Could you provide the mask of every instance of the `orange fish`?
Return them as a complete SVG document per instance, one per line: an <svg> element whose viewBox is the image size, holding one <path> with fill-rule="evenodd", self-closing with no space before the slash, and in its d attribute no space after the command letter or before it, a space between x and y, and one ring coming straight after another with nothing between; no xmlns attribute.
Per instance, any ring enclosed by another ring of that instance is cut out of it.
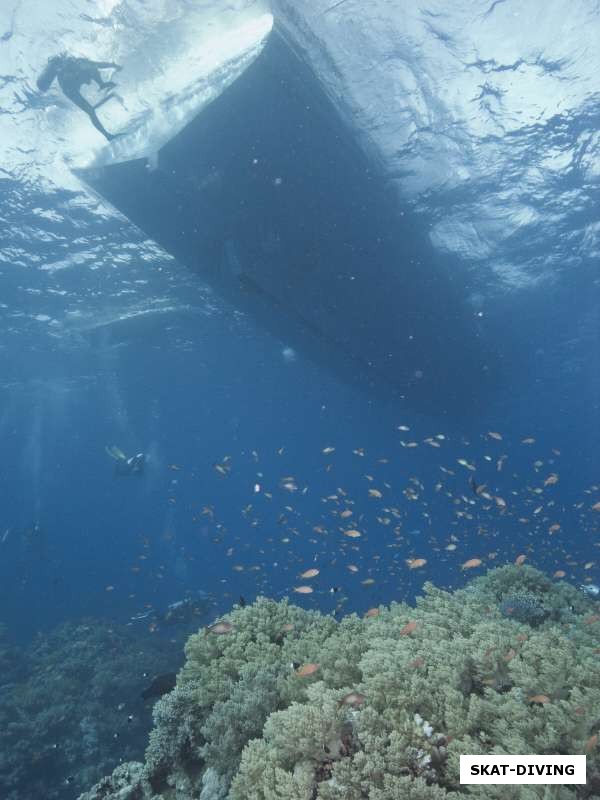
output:
<svg viewBox="0 0 600 800"><path fill-rule="evenodd" d="M593 734L587 741L584 748L586 753L589 753L595 749L598 743L598 734Z"/></svg>
<svg viewBox="0 0 600 800"><path fill-rule="evenodd" d="M589 625L594 623L600 620L600 614L595 614L590 617L584 620L584 624Z"/></svg>
<svg viewBox="0 0 600 800"><path fill-rule="evenodd" d="M406 559L406 563L410 569L414 569L422 567L428 562L425 558L417 558L415 559Z"/></svg>
<svg viewBox="0 0 600 800"><path fill-rule="evenodd" d="M553 575L554 578L563 578L566 576L566 572L563 570L556 570L554 574Z"/></svg>
<svg viewBox="0 0 600 800"><path fill-rule="evenodd" d="M600 502L598 502L591 506L593 511L600 512Z"/></svg>
<svg viewBox="0 0 600 800"><path fill-rule="evenodd" d="M307 663L307 664L300 666L295 672L297 676L302 677L307 677L317 672L320 668L320 664L314 663Z"/></svg>
<svg viewBox="0 0 600 800"><path fill-rule="evenodd" d="M377 617L380 613L380 612L379 608L371 608L364 614L365 618L370 618Z"/></svg>
<svg viewBox="0 0 600 800"><path fill-rule="evenodd" d="M519 566L523 564L528 556L521 554L515 559L515 565Z"/></svg>
<svg viewBox="0 0 600 800"><path fill-rule="evenodd" d="M222 635L231 633L234 629L234 626L229 622L224 620L213 624L205 629L205 633L211 633L215 635Z"/></svg>
<svg viewBox="0 0 600 800"><path fill-rule="evenodd" d="M479 567L482 563L482 560L478 558L471 558L462 564L462 569L470 569Z"/></svg>
<svg viewBox="0 0 600 800"><path fill-rule="evenodd" d="M358 707L364 704L366 696L360 692L352 691L347 694L338 702L338 706L347 706Z"/></svg>
<svg viewBox="0 0 600 800"><path fill-rule="evenodd" d="M313 588L311 586L303 585L302 586L294 587L293 591L300 594L309 594L313 592Z"/></svg>
<svg viewBox="0 0 600 800"><path fill-rule="evenodd" d="M550 702L550 698L546 695L542 694L536 694L538 695L529 696L528 699L529 702L538 704L542 705L546 704Z"/></svg>
<svg viewBox="0 0 600 800"><path fill-rule="evenodd" d="M412 668L419 668L424 666L425 662L423 658L421 657L417 657L411 661L408 666Z"/></svg>
<svg viewBox="0 0 600 800"><path fill-rule="evenodd" d="M320 574L319 573L319 569L315 568L310 568L300 574L299 578L300 577L304 579L309 579L315 577Z"/></svg>
<svg viewBox="0 0 600 800"><path fill-rule="evenodd" d="M357 538L361 537L361 533L355 529L345 530L344 533L345 535L351 538Z"/></svg>
<svg viewBox="0 0 600 800"><path fill-rule="evenodd" d="M413 633L417 628L417 621L410 621L399 631L400 635L409 635Z"/></svg>
<svg viewBox="0 0 600 800"><path fill-rule="evenodd" d="M295 629L293 628L295 627L293 623L285 623L280 627L280 632L284 633L286 632L290 632Z"/></svg>

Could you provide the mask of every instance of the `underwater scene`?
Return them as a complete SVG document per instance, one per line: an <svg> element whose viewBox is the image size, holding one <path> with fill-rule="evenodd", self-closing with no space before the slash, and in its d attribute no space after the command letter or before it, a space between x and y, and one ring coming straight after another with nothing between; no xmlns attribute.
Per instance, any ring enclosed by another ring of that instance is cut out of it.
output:
<svg viewBox="0 0 600 800"><path fill-rule="evenodd" d="M600 793L600 4L581 0L88 0L3 0L0 17L0 799L26 800L586 800ZM478 781L465 780L463 757L579 759L583 772Z"/></svg>

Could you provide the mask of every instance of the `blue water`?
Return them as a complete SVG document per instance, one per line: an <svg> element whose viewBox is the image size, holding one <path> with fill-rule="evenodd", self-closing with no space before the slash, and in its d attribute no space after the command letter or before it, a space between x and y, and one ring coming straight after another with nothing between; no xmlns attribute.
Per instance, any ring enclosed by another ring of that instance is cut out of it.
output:
<svg viewBox="0 0 600 800"><path fill-rule="evenodd" d="M5 312L3 413L3 529L12 529L1 551L2 618L16 637L28 636L62 620L90 614L126 621L149 602L159 607L199 588L213 595L218 608L224 609L241 594L250 601L258 592L278 597L291 592L302 569L316 565L321 571L313 594L294 600L329 610L340 597L327 591L336 585L347 598L346 609L360 611L376 603L415 596L425 579L455 587L467 579L457 566L474 555L495 566L527 552L529 562L548 570L563 568L568 555L576 562L567 570L572 580L598 579L597 569L583 570L584 563L595 559L596 518L590 508L599 493L585 494L596 478L598 433L596 424L595 352L581 343L579 356L590 368L570 384L557 386L553 374L512 375L507 364L498 393L483 415L470 416L468 406L457 418L422 416L416 410L348 387L295 352L292 361L284 355L285 344L256 329L248 319L236 325L232 309L206 319L172 314L166 330L160 319L121 338L109 328L89 344L68 344L38 332L33 324L11 331L10 311L25 308L20 284ZM30 275L32 287L66 288L73 302L93 284L102 293L103 274L79 276L74 269L47 280L31 269L20 271L19 284ZM143 476L116 477L105 447L114 443L129 454L142 451L149 455ZM362 537L352 541L339 532L350 524L330 514L343 506L322 499L343 489ZM506 510L475 497L469 484L470 475L506 500ZM28 257L52 258L37 241L39 229L29 230ZM64 218L52 227L66 247L76 232ZM22 531L38 523L44 538L43 546L30 545ZM137 261L134 254L126 275L138 275L157 266ZM85 247L104 235L87 219ZM401 515L387 526L376 522L390 505ZM413 501L403 494L412 476L422 482ZM405 558L426 557L427 567L409 572ZM290 493L278 485L283 477L294 476L299 490ZM553 472L560 482L533 494ZM444 551L452 533L460 540L455 552ZM224 476L214 468L228 456L230 471ZM460 457L477 466L473 473L456 462ZM371 486L383 492L382 500L367 496ZM423 440L443 434L436 449ZM346 563L356 563L361 571L349 576ZM467 510L473 518L456 518L455 510ZM487 436L489 430L501 432L502 442ZM359 586L366 577L376 578L372 587ZM453 504L461 495L476 505ZM557 534L547 534L553 523L563 526ZM499 473L495 464L501 455L507 456ZM400 441L420 443L416 448L403 448ZM328 534L314 533L313 526L322 524ZM398 538L392 530L399 520L403 524ZM38 309L36 294L25 302ZM520 444L525 437L535 437L535 444Z"/></svg>
<svg viewBox="0 0 600 800"><path fill-rule="evenodd" d="M26 187L12 187L7 203L12 236L22 247L21 264L4 266L2 375L3 530L11 529L2 548L0 592L3 620L18 639L78 615L99 614L123 622L149 602L159 607L199 588L212 594L221 610L240 596L289 594L301 569L315 564L322 570L312 595L294 599L328 609L338 600L327 591L338 584L348 598L345 608L358 611L376 602L414 596L426 578L453 587L467 579L456 566L469 557L497 552L493 564L503 563L526 551L530 562L546 569L564 568L567 555L573 556L570 578L599 580L596 565L584 571L584 563L596 559L597 516L590 509L599 492L586 493L597 479L597 366L595 339L574 341L568 362L560 362L550 322L562 314L574 319L594 288L578 276L564 280L560 291L572 294L572 309L556 309L552 289L542 290L530 301L548 321L548 356L526 374L505 363L483 413L470 414L468 402L453 413L425 416L410 404L351 388L286 346L225 305L208 315L176 310L164 317L102 325L90 333L55 331L33 314L56 315L84 303L93 325L135 280L150 280L141 290L184 294L186 301L203 298L203 284L158 251L148 257L136 229L96 220L83 212L71 219L64 214L65 195L40 196ZM104 447L116 444L128 454L144 451L149 460L143 476L118 477ZM471 475L507 501L503 511L492 502L466 506L473 519L455 517L455 498L475 499L468 480ZM363 537L350 541L338 531L346 522L330 515L339 506L322 500L342 487ZM37 264L53 263L74 250L90 259L93 268L43 272ZM39 524L45 542L37 550L22 532ZM386 506L398 507L400 518L387 526L376 522ZM43 202L57 217L40 223L30 210ZM424 484L415 501L402 495L412 476ZM407 571L404 558L427 557L426 569ZM506 319L506 335L519 338L519 317ZM278 485L285 476L295 477L299 490L289 493ZM456 552L443 550L453 532L461 539ZM228 456L231 469L224 477L213 467ZM112 260L129 247L129 260L115 269ZM576 359L586 366L570 376L564 369ZM535 494L551 472L560 480ZM456 463L460 457L477 466L474 473ZM367 496L371 485L383 492L382 500ZM361 568L351 577L344 566L350 561ZM365 589L358 582L370 575L377 581ZM436 449L423 440L443 434ZM563 527L550 537L548 527L556 522ZM400 520L403 532L397 541L393 529ZM501 454L507 457L499 473L495 464ZM322 524L328 534L314 534L313 526ZM403 448L400 442L418 441L417 448ZM489 430L502 433L502 442L489 437ZM200 516L207 505L215 516Z"/></svg>
<svg viewBox="0 0 600 800"><path fill-rule="evenodd" d="M92 618L125 625L148 608L161 612L172 602L204 592L212 604L204 625L243 598L287 596L303 606L343 614L402 599L413 602L427 580L445 587L459 587L486 568L512 562L520 555L547 573L564 570L568 581L600 583L598 513L591 507L600 500L598 411L600 383L597 254L508 296L486 295L479 335L490 356L487 374L457 375L462 399L445 403L432 378L429 398L345 380L301 347L272 332L210 287L201 274L174 260L129 221L105 212L83 183L78 191L23 178L7 164L1 176L2 260L0 267L0 618L10 641L25 645L61 623ZM513 237L498 245L495 258L549 265L576 228L597 220L598 188L586 186L588 202L571 229L560 226L542 238ZM427 275L433 213L424 202L412 222L412 245ZM432 318L430 339L410 345L410 365L446 358ZM143 475L118 476L106 446L147 457ZM301 160L284 178L297 189L297 206L312 204L312 192ZM555 179L577 193L584 181L567 169ZM475 270L455 291L487 290ZM461 337L449 343L448 360L461 363ZM481 567L467 571L460 566L470 558L482 559ZM471 477L489 493L489 501L472 491ZM569 124L587 131L590 112ZM445 306L435 284L431 289L432 305ZM320 575L307 581L298 575L315 566ZM282 252L281 270L299 255ZM133 626L154 635L154 626L136 621ZM455 325L472 324L472 307ZM424 567L409 569L409 559L426 559ZM315 591L301 595L293 590L308 583ZM403 362L403 351L393 351L394 364ZM385 274L372 275L385 291ZM551 214L540 200L539 214ZM427 284L419 272L419 293ZM319 153L317 131L311 146Z"/></svg>

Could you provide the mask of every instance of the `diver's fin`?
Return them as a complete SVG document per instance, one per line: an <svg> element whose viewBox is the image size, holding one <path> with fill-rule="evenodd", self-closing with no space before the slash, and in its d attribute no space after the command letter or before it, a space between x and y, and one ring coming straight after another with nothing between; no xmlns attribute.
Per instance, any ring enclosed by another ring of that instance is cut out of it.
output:
<svg viewBox="0 0 600 800"><path fill-rule="evenodd" d="M126 456L121 449L114 445L109 446L105 446L105 450L109 456L118 461L125 461L127 460Z"/></svg>

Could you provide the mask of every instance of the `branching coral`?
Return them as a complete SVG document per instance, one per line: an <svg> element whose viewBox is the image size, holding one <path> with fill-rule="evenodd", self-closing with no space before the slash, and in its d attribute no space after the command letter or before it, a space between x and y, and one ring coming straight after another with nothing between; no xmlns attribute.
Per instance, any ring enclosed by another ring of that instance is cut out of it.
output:
<svg viewBox="0 0 600 800"><path fill-rule="evenodd" d="M415 608L398 603L369 618L348 617L338 624L331 618L264 599L228 615L231 631L219 637L201 631L188 642L186 664L174 693L191 704L183 714L163 700L168 719L156 719L169 734L163 746L169 757L162 763L155 753L159 741L154 735L145 768L149 773L160 763L185 772L184 793L169 794L154 782L155 798L202 796L202 800L439 800L461 796L527 800L544 797L543 787L511 786L462 786L459 781L459 756L465 753L587 753L590 787L559 787L556 796L564 800L592 796L600 768L596 734L600 732L600 659L598 655L600 623L595 619L593 603L565 584L555 584L530 567L501 567L453 594L427 585ZM509 597L525 598L528 609L549 609L548 614L534 614L535 622L502 613L502 602ZM189 721L198 739L190 751ZM164 785L177 786L173 775ZM296 668L301 664L311 665L305 672ZM92 791L84 800L96 800Z"/></svg>

